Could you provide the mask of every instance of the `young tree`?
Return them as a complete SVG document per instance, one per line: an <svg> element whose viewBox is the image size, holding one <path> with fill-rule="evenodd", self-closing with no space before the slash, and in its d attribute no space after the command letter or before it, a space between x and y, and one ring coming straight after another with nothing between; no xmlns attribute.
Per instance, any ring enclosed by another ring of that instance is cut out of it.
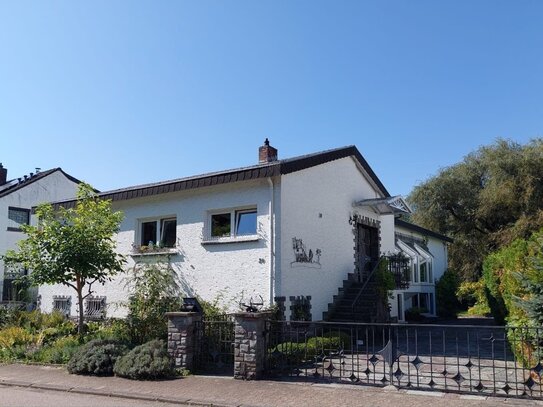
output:
<svg viewBox="0 0 543 407"><path fill-rule="evenodd" d="M18 243L19 251L8 251L2 259L7 267L18 267L22 266L30 271L28 278L33 285L60 284L73 288L77 294L79 313L78 333L82 336L84 328L83 300L93 293L92 288L94 283L104 283L111 280L114 275L121 271L125 261L124 257L116 253L113 237L118 230L123 216L121 212L113 212L109 201L99 199L90 185L83 183L79 187L75 208L60 208L56 211L51 204L43 204L37 207L36 213L39 219L39 226L23 226L22 228L28 237Z"/></svg>

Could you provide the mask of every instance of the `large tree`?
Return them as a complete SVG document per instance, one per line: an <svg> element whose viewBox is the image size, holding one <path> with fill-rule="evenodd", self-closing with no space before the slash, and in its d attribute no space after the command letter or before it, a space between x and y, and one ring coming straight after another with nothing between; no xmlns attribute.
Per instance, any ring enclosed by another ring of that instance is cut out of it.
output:
<svg viewBox="0 0 543 407"><path fill-rule="evenodd" d="M415 211L411 218L414 222L454 238L454 242L450 249L450 266L459 272L463 279L474 280L480 276L483 261L487 254L511 242L517 238L525 238L543 226L543 139L535 139L524 145L507 140L498 139L494 144L480 148L467 156L459 163L443 169L436 175L414 188L408 199Z"/></svg>
<svg viewBox="0 0 543 407"><path fill-rule="evenodd" d="M73 288L77 293L79 317L78 333L83 334L84 326L84 313L83 300L93 293L92 288L95 283L104 283L111 280L114 275L121 271L125 261L124 257L116 253L113 237L118 230L123 216L121 212L113 212L109 201L99 199L95 192L88 184L82 183L79 188L75 208L60 207L56 210L51 204L43 204L37 207L36 212L39 220L37 226L23 226L23 231L27 234L27 238L19 242L17 251L11 250L2 258L7 267L23 267L30 270L29 279L33 285L60 284Z"/></svg>

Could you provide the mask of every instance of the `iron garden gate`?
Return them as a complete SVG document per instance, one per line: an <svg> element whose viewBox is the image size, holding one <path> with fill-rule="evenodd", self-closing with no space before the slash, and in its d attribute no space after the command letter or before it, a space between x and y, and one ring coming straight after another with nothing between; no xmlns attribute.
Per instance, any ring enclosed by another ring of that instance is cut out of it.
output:
<svg viewBox="0 0 543 407"><path fill-rule="evenodd" d="M210 374L229 375L233 374L234 364L234 320L232 316L227 314L216 316L209 320L204 319L195 323L195 347L194 362L196 372Z"/></svg>

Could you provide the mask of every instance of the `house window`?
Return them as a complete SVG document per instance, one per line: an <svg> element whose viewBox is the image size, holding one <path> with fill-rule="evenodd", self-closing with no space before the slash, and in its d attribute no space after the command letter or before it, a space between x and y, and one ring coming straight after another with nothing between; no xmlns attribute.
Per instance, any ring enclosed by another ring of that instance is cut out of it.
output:
<svg viewBox="0 0 543 407"><path fill-rule="evenodd" d="M236 213L236 230L235 232L236 236L251 235L256 234L257 226L257 212L255 208L250 210L238 211Z"/></svg>
<svg viewBox="0 0 543 407"><path fill-rule="evenodd" d="M422 262L419 269L420 271L420 281L421 283L429 281L427 279L427 264L426 262Z"/></svg>
<svg viewBox="0 0 543 407"><path fill-rule="evenodd" d="M54 295L53 298L53 311L57 311L64 315L68 318L71 314L71 296L60 296Z"/></svg>
<svg viewBox="0 0 543 407"><path fill-rule="evenodd" d="M416 260L412 260L413 270L413 275L414 277L413 282L418 283L419 281L419 268L417 263Z"/></svg>
<svg viewBox="0 0 543 407"><path fill-rule="evenodd" d="M221 214L213 214L211 217L211 237L225 237L231 235L231 213L223 213Z"/></svg>
<svg viewBox="0 0 543 407"><path fill-rule="evenodd" d="M257 208L251 208L249 209L234 209L234 210L210 214L210 230L209 237L214 238L252 236L257 234Z"/></svg>
<svg viewBox="0 0 543 407"><path fill-rule="evenodd" d="M24 301L26 294L26 290L25 285L22 280L20 280L23 276L27 275L27 270L25 269L14 271L7 271L4 273L3 288L2 297L2 301Z"/></svg>
<svg viewBox="0 0 543 407"><path fill-rule="evenodd" d="M84 314L87 318L92 319L105 319L106 303L106 296L94 297L92 296L85 299L85 305Z"/></svg>
<svg viewBox="0 0 543 407"><path fill-rule="evenodd" d="M8 207L8 224L7 231L20 231L21 225L30 225L30 211L29 209L13 207Z"/></svg>
<svg viewBox="0 0 543 407"><path fill-rule="evenodd" d="M165 218L148 221L141 221L141 237L140 242L141 246L157 245L161 247L174 247L176 243L176 236L177 222L176 218Z"/></svg>

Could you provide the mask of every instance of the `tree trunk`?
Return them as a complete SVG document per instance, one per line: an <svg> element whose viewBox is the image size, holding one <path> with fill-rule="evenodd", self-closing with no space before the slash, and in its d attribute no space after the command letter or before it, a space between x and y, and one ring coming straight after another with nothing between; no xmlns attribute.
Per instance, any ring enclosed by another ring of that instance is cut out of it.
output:
<svg viewBox="0 0 543 407"><path fill-rule="evenodd" d="M84 287L79 279L78 278L76 282L77 286L78 305L79 309L78 330L78 334L81 338L82 337L84 333L84 313L83 300L83 296L82 292Z"/></svg>

